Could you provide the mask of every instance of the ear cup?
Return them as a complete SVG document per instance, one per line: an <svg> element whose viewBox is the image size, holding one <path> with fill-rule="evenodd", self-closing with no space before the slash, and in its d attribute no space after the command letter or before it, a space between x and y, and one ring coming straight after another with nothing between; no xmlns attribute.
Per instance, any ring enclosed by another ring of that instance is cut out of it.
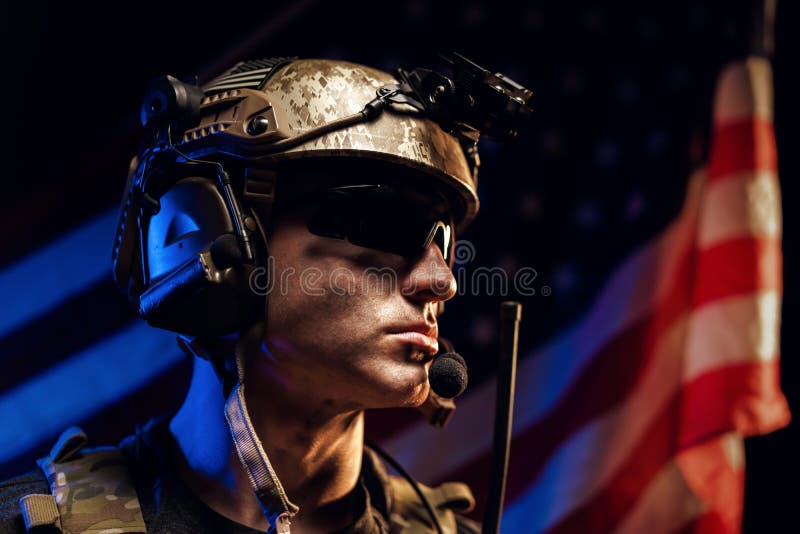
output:
<svg viewBox="0 0 800 534"><path fill-rule="evenodd" d="M222 196L217 185L211 180L201 177L188 177L177 182L160 197L160 209L141 225L144 225L147 283L153 283L174 270L207 247L219 237L234 232L234 227Z"/></svg>
<svg viewBox="0 0 800 534"><path fill-rule="evenodd" d="M140 221L142 236L141 249L145 288L139 297L139 313L153 326L192 336L220 336L236 332L247 326L257 313L263 313L263 298L249 289L250 274L257 268L264 255L259 252L255 262L245 262L232 219L219 186L213 179L191 176L178 181L159 197L159 210ZM261 242L261 235L255 231L252 241Z"/></svg>

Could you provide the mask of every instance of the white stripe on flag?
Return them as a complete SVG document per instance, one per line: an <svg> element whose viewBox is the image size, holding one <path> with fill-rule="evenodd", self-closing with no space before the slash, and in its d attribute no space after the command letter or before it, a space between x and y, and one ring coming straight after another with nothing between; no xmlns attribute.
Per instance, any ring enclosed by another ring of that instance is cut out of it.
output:
<svg viewBox="0 0 800 534"><path fill-rule="evenodd" d="M775 172L763 170L761 171L740 173L736 176L722 177L714 181L708 192L698 231L698 243L700 247L707 248L716 244L744 235L763 237L780 237L782 226L780 188Z"/></svg>
<svg viewBox="0 0 800 534"><path fill-rule="evenodd" d="M773 116L773 91L771 66L769 60L763 57L750 57L744 61L739 61L726 67L720 74L714 98L714 122L718 124L753 117L771 120Z"/></svg>
<svg viewBox="0 0 800 534"><path fill-rule="evenodd" d="M778 357L781 296L777 290L768 290L714 301L694 311L691 318L686 342L685 373L687 381L697 377L703 373L731 364L773 360Z"/></svg>

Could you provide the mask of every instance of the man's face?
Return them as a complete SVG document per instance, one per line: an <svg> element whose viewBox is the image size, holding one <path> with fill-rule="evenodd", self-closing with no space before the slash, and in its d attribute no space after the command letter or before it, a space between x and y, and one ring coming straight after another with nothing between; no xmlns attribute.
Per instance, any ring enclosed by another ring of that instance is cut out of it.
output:
<svg viewBox="0 0 800 534"><path fill-rule="evenodd" d="M420 255L410 257L358 246L344 240L318 236L309 232L306 213L280 217L273 222L268 251L273 260L273 286L267 298L267 332L264 346L266 358L262 369L288 389L294 389L330 406L346 409L412 406L422 404L429 392L427 373L436 350L437 324L436 313L437 303L451 298L456 292L455 279L438 246L432 242Z"/></svg>

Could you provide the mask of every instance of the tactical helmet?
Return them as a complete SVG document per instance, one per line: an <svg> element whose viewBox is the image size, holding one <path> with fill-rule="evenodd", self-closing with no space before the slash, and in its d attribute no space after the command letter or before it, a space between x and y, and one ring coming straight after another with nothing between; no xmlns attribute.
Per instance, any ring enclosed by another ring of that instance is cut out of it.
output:
<svg viewBox="0 0 800 534"><path fill-rule="evenodd" d="M363 65L337 60L280 58L241 62L201 88L167 76L154 81L146 93L140 115L147 134L136 157L132 160L113 251L114 279L151 325L191 335L219 335L239 330L261 306L247 283L266 257L265 232L271 206L281 185L281 170L301 161L378 161L414 171L407 176L426 177L447 197L457 230L465 228L477 213L478 135L514 138L517 120L528 115L531 92L501 75L492 73L455 54L451 60L457 73L451 78L426 69L398 70L394 75Z"/></svg>
<svg viewBox="0 0 800 534"><path fill-rule="evenodd" d="M222 138L227 134L231 142L231 147L222 147L220 151L251 158L262 163L312 158L360 158L381 160L421 171L440 181L457 195L459 216L457 220L462 229L473 219L479 209L476 188L477 173L471 171L459 139L409 104L399 103L390 106L375 119L330 131L279 151L263 145L275 141L277 137L292 139L359 113L374 99L381 88L398 84L398 80L390 74L373 68L349 62L319 59L293 60L270 71L259 67L262 62L248 62L239 65L207 85L203 90L206 96L201 106L215 109L215 114L205 114L199 125L185 134L184 140L189 141L209 130L219 130ZM245 92L261 92L247 96L253 100L251 115L232 116L245 110L233 110ZM228 100L228 106L223 112L221 102ZM252 85L235 87L249 80ZM231 132L231 128L238 119L237 129ZM263 125L263 131L258 132L259 124Z"/></svg>

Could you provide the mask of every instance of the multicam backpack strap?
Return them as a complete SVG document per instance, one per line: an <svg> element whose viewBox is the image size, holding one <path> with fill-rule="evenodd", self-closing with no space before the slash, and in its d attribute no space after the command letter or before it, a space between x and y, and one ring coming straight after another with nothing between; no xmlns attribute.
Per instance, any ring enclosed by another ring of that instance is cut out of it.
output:
<svg viewBox="0 0 800 534"><path fill-rule="evenodd" d="M87 442L86 434L79 427L71 427L64 431L48 455L36 461L47 477L51 491L51 495L31 494L20 499L20 505L27 530L33 532L35 527L51 526L65 534L100 534L145 533L146 529L139 503L125 460L120 450L114 447L84 448Z"/></svg>

